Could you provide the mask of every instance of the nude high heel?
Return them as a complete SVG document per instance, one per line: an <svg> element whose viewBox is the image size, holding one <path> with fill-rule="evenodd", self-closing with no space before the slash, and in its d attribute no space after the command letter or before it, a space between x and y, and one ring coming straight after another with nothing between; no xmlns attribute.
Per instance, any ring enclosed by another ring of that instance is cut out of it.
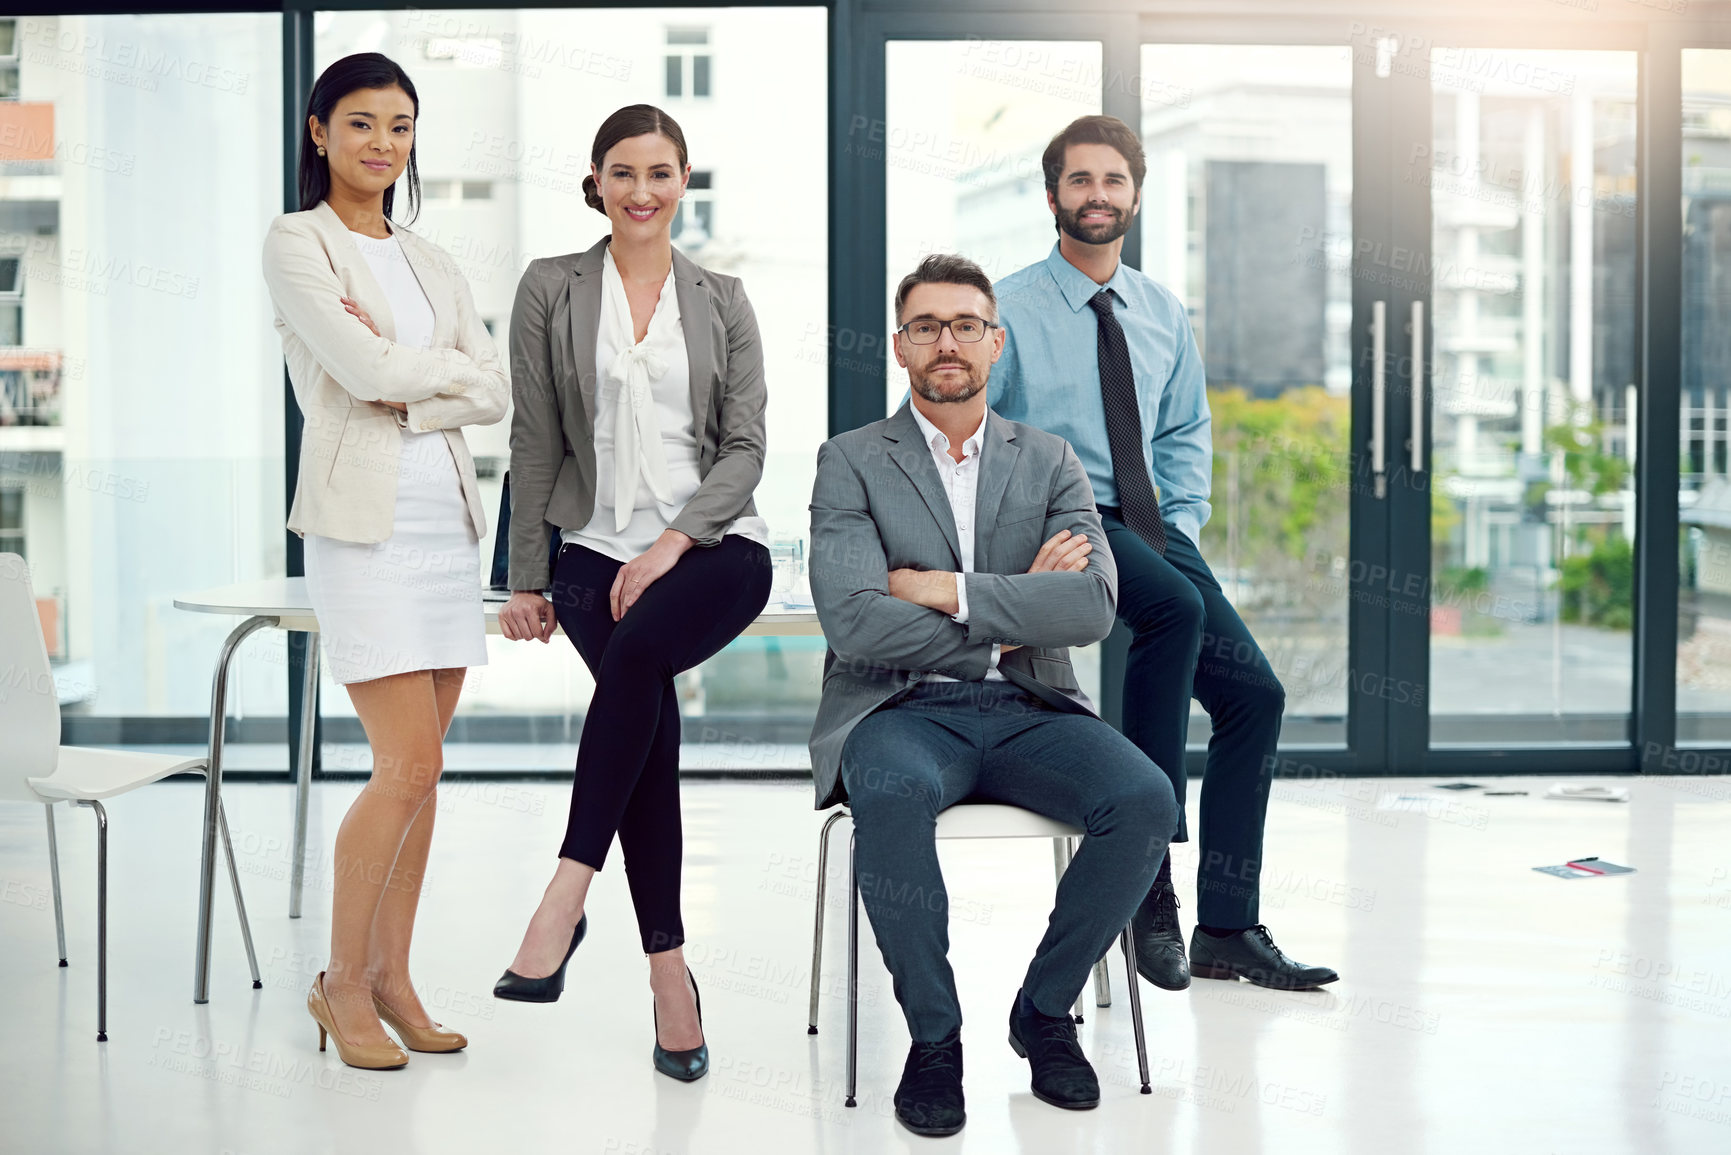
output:
<svg viewBox="0 0 1731 1155"><path fill-rule="evenodd" d="M468 1043L466 1037L459 1032L445 1028L436 1023L427 1028L413 1027L379 998L375 992L373 997L374 1005L380 1017L399 1037L408 1050L426 1053L448 1053L464 1049Z"/></svg>
<svg viewBox="0 0 1731 1155"><path fill-rule="evenodd" d="M308 1011L319 1025L319 1050L325 1052L327 1036L335 1042L339 1057L345 1064L362 1069L377 1070L401 1068L407 1064L409 1055L394 1042L364 1046L350 1043L339 1032L324 990L325 972L320 971L307 996Z"/></svg>

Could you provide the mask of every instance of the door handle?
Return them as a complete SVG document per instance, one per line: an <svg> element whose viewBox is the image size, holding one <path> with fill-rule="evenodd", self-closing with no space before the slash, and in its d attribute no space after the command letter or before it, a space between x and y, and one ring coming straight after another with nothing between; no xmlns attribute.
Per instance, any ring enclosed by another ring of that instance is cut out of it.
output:
<svg viewBox="0 0 1731 1155"><path fill-rule="evenodd" d="M1372 347L1371 441L1370 446L1375 498L1384 499L1387 493L1386 460L1386 301L1378 300L1372 303L1371 337Z"/></svg>
<svg viewBox="0 0 1731 1155"><path fill-rule="evenodd" d="M1414 474L1423 472L1425 468L1424 442L1426 403L1425 399L1426 379L1424 316L1424 302L1414 300L1411 309L1412 365L1410 462Z"/></svg>

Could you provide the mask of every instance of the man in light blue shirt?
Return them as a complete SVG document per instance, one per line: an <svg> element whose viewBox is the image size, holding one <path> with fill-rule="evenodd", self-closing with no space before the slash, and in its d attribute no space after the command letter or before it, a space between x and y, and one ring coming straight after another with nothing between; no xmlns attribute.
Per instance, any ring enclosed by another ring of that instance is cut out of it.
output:
<svg viewBox="0 0 1731 1155"><path fill-rule="evenodd" d="M1090 481L1119 577L1118 617L1133 632L1124 681L1123 733L1171 778L1180 811L1174 841L1187 841L1185 747L1191 697L1203 704L1214 725L1201 791L1198 923L1186 957L1168 859L1133 921L1140 973L1164 989L1185 989L1192 976L1248 980L1279 989L1305 989L1336 980L1333 969L1296 963L1279 950L1258 917L1263 830L1285 694L1266 658L1198 552L1196 542L1210 512L1211 431L1203 368L1184 306L1169 289L1119 261L1124 237L1136 217L1146 165L1140 139L1117 118L1087 115L1055 136L1042 157L1047 195L1059 236L1050 256L999 281L997 292L1007 342L988 383L988 403L1001 416L1058 434L1070 441Z"/></svg>

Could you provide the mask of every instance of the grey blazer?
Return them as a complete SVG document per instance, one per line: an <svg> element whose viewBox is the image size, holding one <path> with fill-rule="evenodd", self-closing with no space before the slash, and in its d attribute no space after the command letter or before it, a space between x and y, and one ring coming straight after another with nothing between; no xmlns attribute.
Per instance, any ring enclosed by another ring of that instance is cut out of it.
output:
<svg viewBox="0 0 1731 1155"><path fill-rule="evenodd" d="M810 743L817 809L845 799L840 773L841 752L851 730L868 714L905 694L928 671L973 681L985 677L992 643L1021 646L1002 654L998 667L1007 679L1061 711L1094 713L1078 685L1066 648L1104 639L1113 625L1118 578L1086 475L1071 447L1061 437L990 414L985 424L975 504L974 571L966 577L969 623L961 626L947 615L891 596L886 589L890 569L963 570L952 511L930 449L906 403L888 418L837 436L820 447L811 511L811 586L828 645L821 700ZM1063 529L1086 534L1096 545L1083 572L1026 573L1042 543Z"/></svg>
<svg viewBox="0 0 1731 1155"><path fill-rule="evenodd" d="M547 524L564 529L582 528L594 514L597 469L593 433L597 378L596 349L602 299L602 269L608 236L585 252L531 261L519 283L509 329L514 411L511 433L511 509L508 580L511 590L544 590L550 583ZM755 315L738 279L708 271L673 249L673 273L690 368L691 403L697 430L701 485L671 525L705 547L717 544L735 518L756 515L752 495L761 477L764 459L766 390L761 345Z"/></svg>

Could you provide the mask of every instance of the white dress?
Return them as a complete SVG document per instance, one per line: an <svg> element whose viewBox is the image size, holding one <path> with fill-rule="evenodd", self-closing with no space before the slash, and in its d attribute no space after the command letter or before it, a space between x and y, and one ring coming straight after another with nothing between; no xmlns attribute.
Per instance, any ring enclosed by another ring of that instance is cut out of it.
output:
<svg viewBox="0 0 1731 1155"><path fill-rule="evenodd" d="M581 545L624 563L645 553L678 516L701 485L696 419L691 409L689 359L684 340L673 273L670 268L653 314L650 329L639 346L655 342L663 372L646 374L649 397L643 424L657 433L668 484L668 501L659 500L647 478L637 474L632 490L621 495L616 479L616 426L624 384L609 373L632 334L621 330L630 317L623 284L609 248L604 254L602 319L598 328L596 348L597 385L593 429L597 465L595 502L591 521L582 528L561 530L561 541ZM723 533L768 545L768 526L761 516L736 518ZM628 502L628 523L620 529L617 518L621 497ZM619 326L608 325L608 310L623 318Z"/></svg>
<svg viewBox="0 0 1731 1155"><path fill-rule="evenodd" d="M351 543L309 533L304 537L307 584L319 626L321 648L332 677L345 685L412 671L485 665L487 661L477 533L464 500L457 468L444 433L402 429L393 535L377 544ZM386 295L395 322L398 344L431 348L434 313L395 236L381 240L350 231L351 236Z"/></svg>

